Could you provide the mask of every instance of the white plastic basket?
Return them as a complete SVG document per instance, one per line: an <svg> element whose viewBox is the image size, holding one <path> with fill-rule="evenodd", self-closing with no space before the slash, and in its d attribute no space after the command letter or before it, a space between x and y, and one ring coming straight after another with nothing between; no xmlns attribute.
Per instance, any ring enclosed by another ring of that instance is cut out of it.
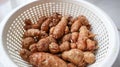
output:
<svg viewBox="0 0 120 67"><path fill-rule="evenodd" d="M119 39L118 32L116 28L116 27L111 19L102 11L98 8L91 4L87 2L79 0L41 0L39 1L35 1L21 6L16 9L8 16L1 22L0 41L0 51L1 55L0 56L0 60L2 63L4 67L27 67L32 66L27 63L28 62L23 61L19 55L19 52L18 52L21 48L21 42L22 38L21 38L25 30L23 29L24 23L23 21L27 18L31 19L34 22L36 22L40 16L48 16L52 14L53 12L57 12L63 15L71 15L75 17L79 15L85 15L88 19L90 23L92 26L92 30L97 36L95 37L98 42L99 49L98 50L96 56L96 62L88 67L111 67L115 60L118 54L119 48Z"/></svg>

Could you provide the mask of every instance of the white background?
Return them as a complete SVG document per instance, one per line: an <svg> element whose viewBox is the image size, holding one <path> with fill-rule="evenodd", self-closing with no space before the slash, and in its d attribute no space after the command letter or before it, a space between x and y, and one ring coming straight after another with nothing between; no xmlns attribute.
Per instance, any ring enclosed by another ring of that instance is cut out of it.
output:
<svg viewBox="0 0 120 67"><path fill-rule="evenodd" d="M120 0L85 0L91 2L92 3L100 8L108 14L113 20L117 27L117 29L118 27L120 31L120 28ZM0 0L0 22L1 22L3 18L4 20L5 15L6 17L8 13L9 15L9 11L10 12L15 8L20 5L30 1L33 1L31 0ZM113 66L114 67L120 67L120 53L119 51L119 55L116 61ZM0 62L0 67L3 67L1 63ZM120 34L120 33L119 31L119 36Z"/></svg>

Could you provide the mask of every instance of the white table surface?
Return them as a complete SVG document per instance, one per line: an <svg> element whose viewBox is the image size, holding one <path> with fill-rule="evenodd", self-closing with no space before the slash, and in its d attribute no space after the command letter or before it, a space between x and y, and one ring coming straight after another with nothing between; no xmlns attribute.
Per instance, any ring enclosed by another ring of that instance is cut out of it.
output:
<svg viewBox="0 0 120 67"><path fill-rule="evenodd" d="M100 8L108 14L113 20L118 28L120 29L120 0L85 0L91 2L92 3ZM33 0L0 0L0 10L1 8L0 15L0 20L1 22L3 18L8 14L10 13L8 12L10 12L15 8L21 4L25 3L29 1L31 1ZM119 55L116 61L113 66L114 67L120 67L120 53L119 51ZM0 67L3 67L1 63L0 62ZM11 3L10 1L11 1L13 2ZM120 31L119 34L120 36ZM12 6L10 5L12 4ZM5 2L2 2L3 1Z"/></svg>

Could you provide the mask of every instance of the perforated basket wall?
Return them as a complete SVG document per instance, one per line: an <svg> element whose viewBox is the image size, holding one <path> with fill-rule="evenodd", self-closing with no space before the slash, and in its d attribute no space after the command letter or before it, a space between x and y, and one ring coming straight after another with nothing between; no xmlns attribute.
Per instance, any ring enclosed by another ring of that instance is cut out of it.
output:
<svg viewBox="0 0 120 67"><path fill-rule="evenodd" d="M109 43L110 45L109 35L105 25L104 26L104 22L100 19L99 18L97 15L86 7L80 4L72 3L75 1L71 2L70 2L66 0L62 2L63 1L57 0L59 1L53 0L52 0L44 2L44 0L42 1L40 1L29 4L23 8L19 9L16 15L13 16L11 21L7 23L9 23L9 24L6 30L7 31L6 36L6 38L4 38L5 49L6 49L8 54L13 62L15 62L15 65L16 63L19 67L23 67L32 66L27 63L28 62L23 61L19 55L19 51L21 48L21 42L23 34L26 31L23 28L24 24L25 26L24 21L26 19L31 19L33 23L37 21L39 17L44 16L50 16L53 12L57 12L63 15L70 15L75 17L79 15L85 15L88 19L90 23L92 26L92 31L96 34L98 35L94 38L98 41L98 44L99 48L96 54L96 62L94 64L90 65L90 67L94 66L99 65L100 62L105 61L103 60L107 57L107 53L109 50L109 46L110 48Z"/></svg>

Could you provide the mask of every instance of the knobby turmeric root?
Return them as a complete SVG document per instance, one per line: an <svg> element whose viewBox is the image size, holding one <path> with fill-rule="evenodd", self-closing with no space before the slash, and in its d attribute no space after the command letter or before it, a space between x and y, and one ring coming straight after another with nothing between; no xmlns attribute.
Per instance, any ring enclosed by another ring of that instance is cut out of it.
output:
<svg viewBox="0 0 120 67"><path fill-rule="evenodd" d="M65 29L67 25L68 21L67 22L68 17L62 17L61 21L56 25L54 30L53 33L53 37L57 39L63 36L64 34Z"/></svg>
<svg viewBox="0 0 120 67"><path fill-rule="evenodd" d="M60 50L61 52L66 51L70 49L70 43L67 41L63 42L60 46Z"/></svg>
<svg viewBox="0 0 120 67"><path fill-rule="evenodd" d="M39 29L29 29L24 33L24 37L29 37L40 36L40 33Z"/></svg>
<svg viewBox="0 0 120 67"><path fill-rule="evenodd" d="M42 31L48 32L49 28L49 25L51 21L51 18L50 17L42 23L41 28Z"/></svg>
<svg viewBox="0 0 120 67"><path fill-rule="evenodd" d="M59 45L57 43L53 42L50 44L49 45L49 49L51 53L58 53L60 50Z"/></svg>
<svg viewBox="0 0 120 67"><path fill-rule="evenodd" d="M26 37L28 38L24 38L22 41L22 48L29 49L29 46L34 43L35 43L35 40L31 37Z"/></svg>
<svg viewBox="0 0 120 67"><path fill-rule="evenodd" d="M71 49L71 50L63 52L62 55L62 57L63 59L68 61L78 66L83 66L81 65L83 62L84 53L80 50L78 49Z"/></svg>
<svg viewBox="0 0 120 67"><path fill-rule="evenodd" d="M91 64L95 62L95 55L93 53L89 52L84 52L84 56L85 62L88 62L86 63Z"/></svg>
<svg viewBox="0 0 120 67"><path fill-rule="evenodd" d="M65 62L61 59L54 55L47 53L41 52L37 52L39 53L33 53L30 57L30 63L38 67L67 67L67 63Z"/></svg>
<svg viewBox="0 0 120 67"><path fill-rule="evenodd" d="M78 32L80 27L82 26L81 21L83 19L79 18L72 24L71 28L71 32Z"/></svg>
<svg viewBox="0 0 120 67"><path fill-rule="evenodd" d="M81 15L75 18L71 16L62 16L62 15L58 13L54 13L50 16L43 16L39 18L37 22L31 21L30 19L26 19L24 22L25 25L24 26L25 32L23 33L22 42L21 44L22 48L20 51L20 55L22 59L28 62L34 66L32 67L87 67L87 65L92 64L96 61L95 54L96 49L98 49L97 41L94 39L96 35L90 30L92 29L87 18L85 16Z"/></svg>

